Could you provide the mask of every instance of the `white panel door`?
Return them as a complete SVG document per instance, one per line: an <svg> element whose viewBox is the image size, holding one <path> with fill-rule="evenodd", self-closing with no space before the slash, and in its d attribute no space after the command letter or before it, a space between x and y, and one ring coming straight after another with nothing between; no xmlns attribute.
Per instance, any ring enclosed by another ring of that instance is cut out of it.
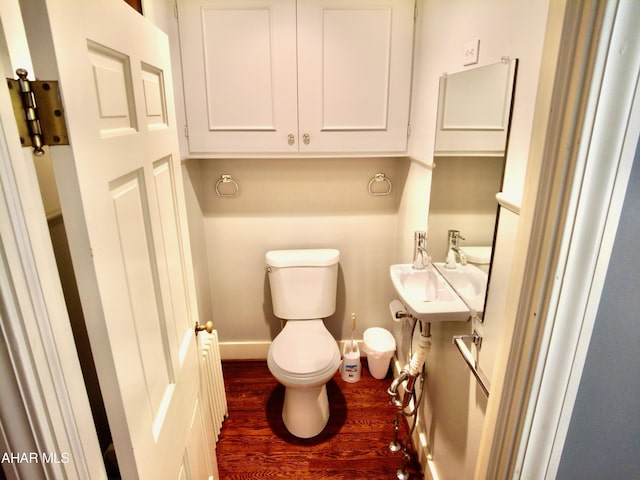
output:
<svg viewBox="0 0 640 480"><path fill-rule="evenodd" d="M198 479L212 477L211 448L207 448L198 398L199 386L197 343L193 328L197 315L174 112L167 37L121 0L24 0L22 4L36 77L60 80L71 146L52 148L52 156L89 336L121 473L125 479Z"/></svg>
<svg viewBox="0 0 640 480"><path fill-rule="evenodd" d="M300 152L366 152L389 153L406 151L409 116L414 18L414 0L298 0L298 60Z"/></svg>
<svg viewBox="0 0 640 480"><path fill-rule="evenodd" d="M184 86L188 124L188 141L190 153L251 152L297 151L296 0L178 0L182 60L185 73Z"/></svg>

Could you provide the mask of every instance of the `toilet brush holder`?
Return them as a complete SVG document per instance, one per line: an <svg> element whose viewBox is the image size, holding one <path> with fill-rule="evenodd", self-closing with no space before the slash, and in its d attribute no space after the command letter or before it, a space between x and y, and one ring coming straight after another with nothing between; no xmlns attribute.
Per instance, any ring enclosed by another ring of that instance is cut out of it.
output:
<svg viewBox="0 0 640 480"><path fill-rule="evenodd" d="M360 353L358 345L355 342L351 343L345 342L343 349L343 358L340 367L340 372L343 380L350 383L354 383L360 380L362 371L360 357Z"/></svg>

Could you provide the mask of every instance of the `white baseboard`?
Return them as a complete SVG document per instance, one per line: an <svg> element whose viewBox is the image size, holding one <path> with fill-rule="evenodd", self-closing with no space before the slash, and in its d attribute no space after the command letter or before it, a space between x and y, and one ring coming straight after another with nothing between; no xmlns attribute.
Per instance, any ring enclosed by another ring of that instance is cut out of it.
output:
<svg viewBox="0 0 640 480"><path fill-rule="evenodd" d="M257 359L266 360L269 347L270 347L271 343L270 341L248 341L246 342L220 342L220 354L222 360L252 360Z"/></svg>

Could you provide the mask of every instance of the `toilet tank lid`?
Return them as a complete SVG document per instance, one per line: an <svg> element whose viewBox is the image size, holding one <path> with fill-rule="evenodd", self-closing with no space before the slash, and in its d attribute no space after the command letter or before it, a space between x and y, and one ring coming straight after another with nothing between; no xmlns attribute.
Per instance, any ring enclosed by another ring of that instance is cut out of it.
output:
<svg viewBox="0 0 640 480"><path fill-rule="evenodd" d="M463 246L462 249L465 253L468 261L472 263L479 264L489 264L491 259L491 255L492 247L488 246Z"/></svg>
<svg viewBox="0 0 640 480"><path fill-rule="evenodd" d="M266 253L265 258L267 265L274 267L288 267L311 266L330 266L338 263L340 258L340 252L336 249L298 249L296 250L273 250Z"/></svg>

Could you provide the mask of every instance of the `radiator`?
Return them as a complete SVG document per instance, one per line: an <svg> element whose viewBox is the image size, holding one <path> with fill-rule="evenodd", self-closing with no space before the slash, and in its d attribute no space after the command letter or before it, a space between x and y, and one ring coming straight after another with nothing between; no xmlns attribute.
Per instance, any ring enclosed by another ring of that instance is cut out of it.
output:
<svg viewBox="0 0 640 480"><path fill-rule="evenodd" d="M228 415L227 403L223 377L217 330L213 330L211 334L201 333L202 340L201 347L202 349L201 364L202 384L204 401L207 402L213 425L215 440L217 442L223 421Z"/></svg>

